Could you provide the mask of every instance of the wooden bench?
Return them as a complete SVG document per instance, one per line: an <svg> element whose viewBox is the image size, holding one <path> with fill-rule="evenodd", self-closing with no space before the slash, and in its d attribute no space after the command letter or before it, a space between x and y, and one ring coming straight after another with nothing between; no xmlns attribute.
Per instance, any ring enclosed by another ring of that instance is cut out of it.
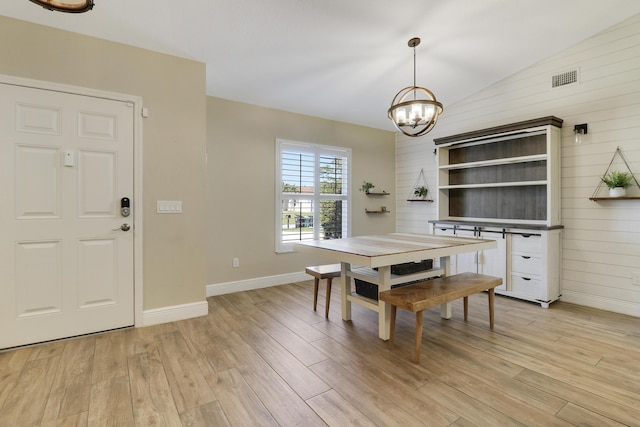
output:
<svg viewBox="0 0 640 427"><path fill-rule="evenodd" d="M314 303L313 308L316 312L318 295L319 281L325 279L327 280L326 291L325 317L328 319L330 302L332 282L333 278L340 277L341 273L341 264L333 264L331 265L323 265L306 267L305 272L314 277Z"/></svg>
<svg viewBox="0 0 640 427"><path fill-rule="evenodd" d="M379 294L379 299L391 305L390 316L390 342L393 343L396 313L397 307L416 313L415 350L414 363L419 363L423 323L423 311L428 308L450 302L460 298L464 298L464 320L467 321L468 315L468 296L477 293L488 290L490 329L494 328L494 288L502 284L501 278L473 273L462 273L455 275L425 281L384 291Z"/></svg>

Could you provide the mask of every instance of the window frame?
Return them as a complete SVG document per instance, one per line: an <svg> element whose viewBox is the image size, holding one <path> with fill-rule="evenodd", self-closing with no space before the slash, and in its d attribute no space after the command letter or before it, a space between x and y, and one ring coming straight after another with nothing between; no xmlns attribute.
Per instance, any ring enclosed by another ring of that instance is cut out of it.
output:
<svg viewBox="0 0 640 427"><path fill-rule="evenodd" d="M314 163L314 194L302 193L293 199L308 200L313 200L313 239L319 239L320 221L320 200L342 200L346 202L346 222L343 215L343 232L342 237L350 237L352 227L352 204L350 186L352 170L352 152L351 148L342 147L296 141L276 138L276 146L275 155L276 159L275 182L275 253L290 253L295 251L294 244L305 240L303 239L283 243L282 208L283 200L282 181L282 156L283 150L299 151L303 153L313 153ZM326 155L346 158L346 176L342 182L342 190L345 194L337 195L320 194L320 159L321 155ZM291 196L287 196L286 200L291 200Z"/></svg>

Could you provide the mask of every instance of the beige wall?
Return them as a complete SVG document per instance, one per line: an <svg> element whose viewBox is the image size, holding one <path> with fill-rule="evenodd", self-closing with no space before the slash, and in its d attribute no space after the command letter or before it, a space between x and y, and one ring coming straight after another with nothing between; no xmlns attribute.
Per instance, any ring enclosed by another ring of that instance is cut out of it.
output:
<svg viewBox="0 0 640 427"><path fill-rule="evenodd" d="M392 192L395 187L395 137L394 133L209 97L207 103L208 196L207 200L208 284L218 284L303 271L305 266L328 261L297 253L275 254L275 138L352 148L352 235L358 235L393 232L395 227L395 205L393 195L380 198L368 197L358 190L364 180L374 183L377 189ZM390 210L390 214L367 215L363 210L378 208L384 204ZM240 268L232 268L233 257L240 258Z"/></svg>
<svg viewBox="0 0 640 427"><path fill-rule="evenodd" d="M203 230L205 226L205 163L204 159L206 135L205 66L200 63L54 29L0 16L0 74L10 75L141 96L151 116L143 121L144 200L134 200L134 204L142 202L144 207L144 309L150 309L200 301L204 301L206 276L205 257L206 245ZM156 215L156 200L183 200L183 215Z"/></svg>

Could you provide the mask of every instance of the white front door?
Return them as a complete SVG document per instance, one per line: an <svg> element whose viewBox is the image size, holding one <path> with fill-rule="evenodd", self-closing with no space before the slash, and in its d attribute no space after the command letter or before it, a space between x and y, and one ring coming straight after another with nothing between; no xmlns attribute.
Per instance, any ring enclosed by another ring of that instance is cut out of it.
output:
<svg viewBox="0 0 640 427"><path fill-rule="evenodd" d="M133 325L134 321L133 215L122 217L121 198L129 198L133 210L133 104L125 102L1 83L0 85L0 349Z"/></svg>

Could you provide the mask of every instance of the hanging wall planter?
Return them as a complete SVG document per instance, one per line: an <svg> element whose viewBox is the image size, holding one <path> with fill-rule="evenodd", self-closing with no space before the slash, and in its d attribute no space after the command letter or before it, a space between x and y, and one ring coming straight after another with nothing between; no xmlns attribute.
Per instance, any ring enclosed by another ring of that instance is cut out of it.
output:
<svg viewBox="0 0 640 427"><path fill-rule="evenodd" d="M635 177L629 168L629 166L619 147L618 147L604 175L600 179L600 183L596 189L590 200L596 200L618 199L622 198L627 199L637 199L637 197L626 197L626 188L629 187L635 183L636 186L640 187ZM619 156L626 167L627 172L615 170L610 170L616 156ZM598 197L597 195L600 189L604 184L609 188L608 197Z"/></svg>
<svg viewBox="0 0 640 427"><path fill-rule="evenodd" d="M407 199L407 201L414 201L433 202L433 200L428 197L429 191L423 169L421 169L419 174L413 187L411 193Z"/></svg>

